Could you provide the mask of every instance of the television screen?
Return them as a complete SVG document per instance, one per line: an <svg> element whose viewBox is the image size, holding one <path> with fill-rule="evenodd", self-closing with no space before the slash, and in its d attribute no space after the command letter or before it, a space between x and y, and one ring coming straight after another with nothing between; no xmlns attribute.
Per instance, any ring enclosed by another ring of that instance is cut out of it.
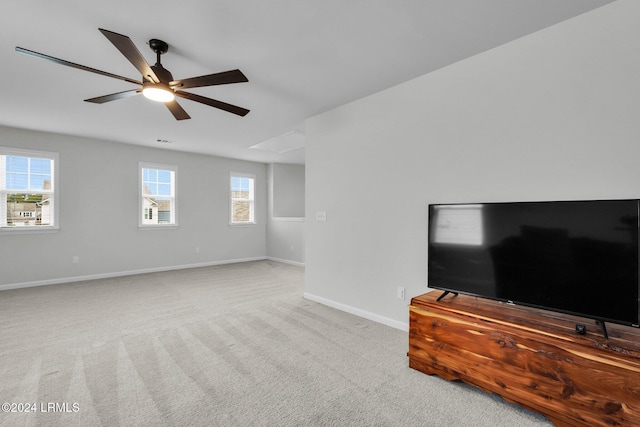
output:
<svg viewBox="0 0 640 427"><path fill-rule="evenodd" d="M637 326L639 322L639 261L638 240L639 200L524 202L468 204L429 204L428 269L428 287L437 289L500 300L588 317L598 320Z"/></svg>

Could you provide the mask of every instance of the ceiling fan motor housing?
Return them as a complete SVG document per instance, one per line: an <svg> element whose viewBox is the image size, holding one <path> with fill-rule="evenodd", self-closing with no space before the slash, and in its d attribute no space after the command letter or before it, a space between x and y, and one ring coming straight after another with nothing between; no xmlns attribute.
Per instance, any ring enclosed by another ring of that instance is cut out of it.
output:
<svg viewBox="0 0 640 427"><path fill-rule="evenodd" d="M155 64L156 65L151 66L151 68L156 75L160 82L164 83L168 83L173 81L174 80L171 73L166 69L159 63ZM148 78L144 80L149 80Z"/></svg>
<svg viewBox="0 0 640 427"><path fill-rule="evenodd" d="M160 59L161 55L167 52L169 47L167 43L161 40L157 39L150 39L149 44L150 48L156 53L157 57L156 64L150 67L156 75L160 82L164 83L168 83L174 80L173 79L172 74L162 66ZM144 80L153 80L148 76L144 76Z"/></svg>

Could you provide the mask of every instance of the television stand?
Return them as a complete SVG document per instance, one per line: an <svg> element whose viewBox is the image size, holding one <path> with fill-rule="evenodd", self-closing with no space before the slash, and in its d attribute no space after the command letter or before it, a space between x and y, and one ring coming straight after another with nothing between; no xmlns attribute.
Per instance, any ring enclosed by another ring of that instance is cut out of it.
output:
<svg viewBox="0 0 640 427"><path fill-rule="evenodd" d="M640 329L610 323L607 340L593 325L583 336L575 332L575 324L585 324L585 318L463 295L438 301L437 291L412 298L410 307L409 366L430 375L438 375L449 380L461 380L488 392L496 393L508 400L545 415L558 426L640 426Z"/></svg>
<svg viewBox="0 0 640 427"><path fill-rule="evenodd" d="M603 334L606 339L610 338L608 336L607 329L605 323L605 321L601 320L596 320L596 324L598 324L601 328Z"/></svg>
<svg viewBox="0 0 640 427"><path fill-rule="evenodd" d="M450 291L444 291L437 299L437 301L439 301L441 300L450 293L453 293L455 297L456 296L460 295L456 292Z"/></svg>

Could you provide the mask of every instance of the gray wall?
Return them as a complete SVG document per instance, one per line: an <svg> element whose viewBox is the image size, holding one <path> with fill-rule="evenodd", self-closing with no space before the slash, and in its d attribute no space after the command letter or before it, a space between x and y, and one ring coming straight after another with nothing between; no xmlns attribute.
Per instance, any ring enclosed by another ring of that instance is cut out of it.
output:
<svg viewBox="0 0 640 427"><path fill-rule="evenodd" d="M306 297L400 328L407 329L409 298L426 292L427 203L538 200L640 198L640 50L639 1L622 0L374 95L311 118L306 123ZM396 287L406 287L407 300L396 299ZM318 211L326 212L326 222L315 220Z"/></svg>
<svg viewBox="0 0 640 427"><path fill-rule="evenodd" d="M270 169L271 173L270 180L273 184L273 207L272 216L282 218L305 218L305 169L303 165L285 164L273 164Z"/></svg>
<svg viewBox="0 0 640 427"><path fill-rule="evenodd" d="M268 167L268 200L267 239L267 255L272 259L297 265L304 265L305 261L305 217L305 167L301 165L271 164Z"/></svg>
<svg viewBox="0 0 640 427"><path fill-rule="evenodd" d="M267 168L265 164L171 151L61 135L0 127L0 146L59 152L60 230L54 233L9 235L0 233L0 289L23 285L42 284L147 271L266 258ZM174 165L178 167L177 184L178 228L163 230L138 230L138 161ZM256 226L229 227L229 171L256 174ZM73 255L79 256L79 264L72 264Z"/></svg>

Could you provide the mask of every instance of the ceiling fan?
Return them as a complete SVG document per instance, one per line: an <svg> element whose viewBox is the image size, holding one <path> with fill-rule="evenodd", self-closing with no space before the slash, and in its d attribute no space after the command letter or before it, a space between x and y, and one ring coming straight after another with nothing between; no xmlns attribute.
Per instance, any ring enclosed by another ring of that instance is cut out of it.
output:
<svg viewBox="0 0 640 427"><path fill-rule="evenodd" d="M191 118L175 99L175 96L208 105L243 117L250 111L244 108L181 90L189 88L248 82L244 74L238 69L179 80L174 80L172 74L161 65L160 56L168 51L168 44L161 40L153 39L149 40L149 46L156 54L156 65L150 66L146 61L129 37L104 29L99 29L106 38L127 58L142 75L142 81L132 79L78 64L19 47L15 48L18 53L29 55L79 69L114 78L142 86L139 88L88 99L84 101L101 104L141 93L148 98L159 102L163 102L178 121Z"/></svg>

